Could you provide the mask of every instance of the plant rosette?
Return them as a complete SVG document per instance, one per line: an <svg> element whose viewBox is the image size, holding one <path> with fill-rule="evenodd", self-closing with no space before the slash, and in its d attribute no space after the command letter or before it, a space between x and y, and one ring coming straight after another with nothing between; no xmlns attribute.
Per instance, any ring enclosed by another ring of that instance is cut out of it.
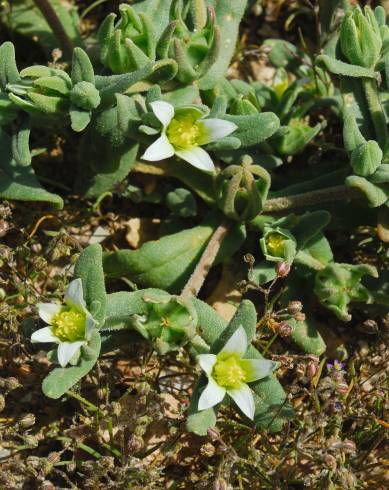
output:
<svg viewBox="0 0 389 490"><path fill-rule="evenodd" d="M155 116L162 125L161 136L147 148L145 152L141 158L148 161L158 161L175 156L184 160L193 166L201 170L208 172L213 172L215 168L214 164L209 154L201 146L221 139L233 133L237 128L235 124L229 121L213 118L207 118L207 113L195 106L191 107L174 108L172 104L162 101L157 101L149 103Z"/></svg>
<svg viewBox="0 0 389 490"><path fill-rule="evenodd" d="M64 300L65 304L47 303L38 303L38 312L41 319L49 325L34 332L31 337L32 343L58 343L57 355L58 361L61 367L65 367L69 363L73 365L77 364L80 356L81 347L87 345L97 324L86 307L81 279L75 279L69 285Z"/></svg>
<svg viewBox="0 0 389 490"><path fill-rule="evenodd" d="M244 359L248 346L247 334L241 325L230 338L218 354L202 354L197 357L199 365L205 373L208 379L208 383L201 394L198 404L198 410L201 411L213 407L223 401L226 395L232 398L235 403L239 408L249 419L254 420L255 406L253 394L247 383L250 383L267 377L277 368L278 363L269 360L261 359Z"/></svg>

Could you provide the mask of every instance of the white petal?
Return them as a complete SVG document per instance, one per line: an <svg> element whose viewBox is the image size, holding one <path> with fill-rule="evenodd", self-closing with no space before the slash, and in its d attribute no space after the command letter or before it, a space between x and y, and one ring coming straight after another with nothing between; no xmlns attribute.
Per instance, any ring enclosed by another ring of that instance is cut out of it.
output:
<svg viewBox="0 0 389 490"><path fill-rule="evenodd" d="M77 341L75 342L61 342L58 347L57 355L59 364L63 367L67 365L73 356L78 352L80 348L86 341Z"/></svg>
<svg viewBox="0 0 389 490"><path fill-rule="evenodd" d="M202 354L197 356L197 359L200 366L207 375L211 374L213 367L215 364L217 359L216 355L212 354Z"/></svg>
<svg viewBox="0 0 389 490"><path fill-rule="evenodd" d="M199 399L198 406L198 410L204 410L212 407L216 405L222 401L226 393L226 389L219 386L213 378L209 377L207 385L203 391Z"/></svg>
<svg viewBox="0 0 389 490"><path fill-rule="evenodd" d="M150 104L153 111L158 120L162 123L163 127L166 128L174 117L175 111L174 106L169 103L162 101L155 101Z"/></svg>
<svg viewBox="0 0 389 490"><path fill-rule="evenodd" d="M255 411L255 407L253 395L251 390L247 384L242 384L240 388L238 389L227 390L228 395L232 398L241 411L249 418L253 421Z"/></svg>
<svg viewBox="0 0 389 490"><path fill-rule="evenodd" d="M238 328L230 338L222 349L221 352L233 353L237 354L241 357L244 355L247 349L248 345L247 335L245 330L244 330L243 326L239 326Z"/></svg>
<svg viewBox="0 0 389 490"><path fill-rule="evenodd" d="M79 278L72 281L69 285L67 291L65 295L65 302L70 305L78 307L86 311L86 304L83 295L83 291L82 280Z"/></svg>
<svg viewBox="0 0 389 490"><path fill-rule="evenodd" d="M44 327L34 332L31 336L31 342L35 343L40 342L44 343L53 342L59 342L58 338L54 335L53 334L50 327Z"/></svg>
<svg viewBox="0 0 389 490"><path fill-rule="evenodd" d="M278 363L270 360L260 359L245 359L241 361L243 361L249 365L249 371L251 371L250 376L245 380L248 382L252 382L266 377L270 375L277 367Z"/></svg>
<svg viewBox="0 0 389 490"><path fill-rule="evenodd" d="M39 317L47 324L51 324L51 323L53 316L61 311L62 306L58 304L52 303L39 303L37 304Z"/></svg>
<svg viewBox="0 0 389 490"><path fill-rule="evenodd" d="M172 157L174 154L174 148L170 143L166 135L162 134L156 141L149 146L141 158L145 160L152 161L159 161L168 158Z"/></svg>
<svg viewBox="0 0 389 490"><path fill-rule="evenodd" d="M237 125L231 122L220 119L216 119L208 118L210 119L205 119L200 122L207 128L208 136L204 142L207 143L218 140L227 136L234 132L237 128Z"/></svg>
<svg viewBox="0 0 389 490"><path fill-rule="evenodd" d="M209 155L205 150L198 146L187 150L178 150L175 152L177 156L181 158L189 163L193 166L201 170L209 172L213 172L215 169L213 162Z"/></svg>
<svg viewBox="0 0 389 490"><path fill-rule="evenodd" d="M96 321L93 318L89 312L88 311L86 318L86 322L85 337L88 341L90 339L92 332L96 327L97 325Z"/></svg>

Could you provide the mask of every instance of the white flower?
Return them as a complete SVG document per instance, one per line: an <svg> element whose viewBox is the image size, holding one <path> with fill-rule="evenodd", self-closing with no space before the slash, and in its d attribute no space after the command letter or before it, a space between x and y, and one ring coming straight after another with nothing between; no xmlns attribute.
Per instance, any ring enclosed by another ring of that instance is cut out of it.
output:
<svg viewBox="0 0 389 490"><path fill-rule="evenodd" d="M248 346L247 336L244 328L240 326L217 355L213 354L202 354L197 357L200 366L205 372L208 378L208 382L199 399L198 406L198 410L203 410L213 407L222 401L227 393L233 399L236 404L245 415L253 421L255 409L253 394L251 390L247 384L269 376L277 366L277 363L269 360L261 359L247 359L243 358Z"/></svg>
<svg viewBox="0 0 389 490"><path fill-rule="evenodd" d="M238 127L233 123L225 120L213 118L204 119L204 112L196 107L175 108L169 103L162 101L157 101L150 104L155 115L162 125L162 134L152 145L148 147L142 158L149 161L157 161L171 157L175 155L201 170L210 172L214 171L214 165L212 160L209 155L201 146L225 137L231 134Z"/></svg>
<svg viewBox="0 0 389 490"><path fill-rule="evenodd" d="M83 294L82 279L75 279L69 285L65 297L65 304L62 305L54 303L38 303L38 312L41 319L49 325L34 332L31 337L31 341L35 343L40 342L46 343L53 342L58 344L58 348L57 355L59 364L64 367L70 362L74 363L78 361L80 353L81 346L87 344L91 337L92 332L96 325L95 321L87 309Z"/></svg>

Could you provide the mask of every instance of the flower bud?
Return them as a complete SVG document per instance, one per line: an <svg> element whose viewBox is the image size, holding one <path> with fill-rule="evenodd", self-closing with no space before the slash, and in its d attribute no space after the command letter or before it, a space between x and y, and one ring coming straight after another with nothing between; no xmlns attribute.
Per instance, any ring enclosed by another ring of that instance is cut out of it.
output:
<svg viewBox="0 0 389 490"><path fill-rule="evenodd" d="M25 415L19 420L19 426L24 429L32 427L35 423L36 419L35 420L35 415L31 413L29 413Z"/></svg>
<svg viewBox="0 0 389 490"><path fill-rule="evenodd" d="M18 379L14 377L10 377L5 379L5 386L8 391L12 391L20 387L21 385Z"/></svg>
<svg viewBox="0 0 389 490"><path fill-rule="evenodd" d="M356 65L368 68L374 68L379 59L382 46L381 36L379 26L370 7L366 6L363 13L359 6L347 13L343 20L340 35L340 44L343 53L350 63Z"/></svg>
<svg viewBox="0 0 389 490"><path fill-rule="evenodd" d="M50 452L47 457L48 464L49 463L53 465L60 461L61 456L59 452Z"/></svg>
<svg viewBox="0 0 389 490"><path fill-rule="evenodd" d="M230 487L229 486L226 481L222 478L219 478L214 482L213 486L213 490L229 490Z"/></svg>
<svg viewBox="0 0 389 490"><path fill-rule="evenodd" d="M355 453L356 451L356 445L354 441L346 439L346 440L343 441L342 447L344 452L349 453Z"/></svg>
<svg viewBox="0 0 389 490"><path fill-rule="evenodd" d="M287 310L290 315L294 315L301 312L303 307L301 301L295 300L293 301L291 301L288 303Z"/></svg>
<svg viewBox="0 0 389 490"><path fill-rule="evenodd" d="M283 321L278 324L278 326L277 331L281 338L282 337L288 337L291 335L292 331L293 330L291 325L286 321Z"/></svg>
<svg viewBox="0 0 389 490"><path fill-rule="evenodd" d="M300 312L294 315L294 319L297 321L305 321L306 317L304 313Z"/></svg>
<svg viewBox="0 0 389 490"><path fill-rule="evenodd" d="M286 277L289 273L291 268L288 262L277 262L275 266L276 273L279 278L281 278Z"/></svg>
<svg viewBox="0 0 389 490"><path fill-rule="evenodd" d="M4 237L8 232L10 227L8 222L2 219L0 219L0 238Z"/></svg>
<svg viewBox="0 0 389 490"><path fill-rule="evenodd" d="M219 431L215 428L212 427L207 429L207 433L211 440L216 441L220 439L220 435Z"/></svg>
<svg viewBox="0 0 389 490"><path fill-rule="evenodd" d="M317 373L318 368L316 363L311 361L311 362L308 363L307 368L307 373L310 380L312 381Z"/></svg>
<svg viewBox="0 0 389 490"><path fill-rule="evenodd" d="M0 394L0 414L3 411L6 405L5 399L4 396Z"/></svg>
<svg viewBox="0 0 389 490"><path fill-rule="evenodd" d="M200 447L200 452L203 456L210 457L214 456L215 452L215 448L211 443L207 443Z"/></svg>
<svg viewBox="0 0 389 490"><path fill-rule="evenodd" d="M359 330L367 334L377 334L379 330L378 325L376 321L372 319L367 319L359 326Z"/></svg>
<svg viewBox="0 0 389 490"><path fill-rule="evenodd" d="M37 437L29 434L24 437L24 439L25 443L29 446L34 448L38 446L39 445L39 441Z"/></svg>
<svg viewBox="0 0 389 490"><path fill-rule="evenodd" d="M274 262L286 262L291 265L296 254L296 241L293 235L288 230L278 227L272 228L270 227L265 229L263 236L260 240L260 246L266 260Z"/></svg>
<svg viewBox="0 0 389 490"><path fill-rule="evenodd" d="M337 392L343 395L347 394L348 390L349 390L349 386L346 382L342 381L340 381L336 383L336 388Z"/></svg>
<svg viewBox="0 0 389 490"><path fill-rule="evenodd" d="M217 175L216 184L216 188L217 202L219 207L227 217L235 220L242 221L251 220L260 213L267 198L268 191L270 187L270 176L266 170L258 165L254 165L251 158L244 157L241 165L230 165Z"/></svg>

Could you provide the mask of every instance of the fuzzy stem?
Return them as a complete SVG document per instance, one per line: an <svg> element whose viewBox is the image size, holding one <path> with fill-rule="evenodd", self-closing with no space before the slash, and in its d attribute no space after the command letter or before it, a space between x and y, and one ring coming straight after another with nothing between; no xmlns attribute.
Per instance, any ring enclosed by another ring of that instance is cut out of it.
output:
<svg viewBox="0 0 389 490"><path fill-rule="evenodd" d="M190 295L197 296L209 271L212 266L223 241L229 229L227 222L223 222L217 227L207 245L194 271L182 291L181 296L188 296Z"/></svg>
<svg viewBox="0 0 389 490"><path fill-rule="evenodd" d="M71 60L74 47L72 42L65 30L55 10L51 4L49 0L34 0L34 2L41 12L60 43L63 50L65 56L67 60Z"/></svg>
<svg viewBox="0 0 389 490"><path fill-rule="evenodd" d="M376 80L366 78L362 78L362 84L367 102L369 110L375 131L376 136L379 144L382 150L385 150L386 144L388 140L388 133L386 119L380 102Z"/></svg>
<svg viewBox="0 0 389 490"><path fill-rule="evenodd" d="M356 199L362 197L361 193L356 189L340 185L341 186L336 186L290 196L275 198L267 200L263 210L264 213L282 212L283 211L299 207L309 206L322 203L337 201L343 201L351 199Z"/></svg>

